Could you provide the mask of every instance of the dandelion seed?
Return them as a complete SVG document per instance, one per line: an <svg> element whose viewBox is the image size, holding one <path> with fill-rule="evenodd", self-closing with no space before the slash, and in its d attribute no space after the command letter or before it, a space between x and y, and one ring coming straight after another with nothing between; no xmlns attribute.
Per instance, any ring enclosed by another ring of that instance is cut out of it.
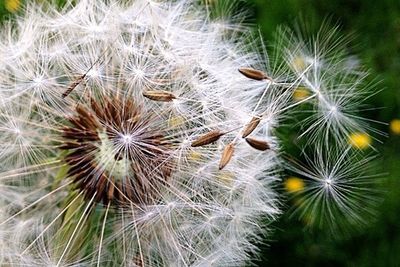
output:
<svg viewBox="0 0 400 267"><path fill-rule="evenodd" d="M190 144L192 145L190 146L195 147L202 146L210 144L218 140L221 136L225 134L225 133L218 130L213 130L201 136Z"/></svg>
<svg viewBox="0 0 400 267"><path fill-rule="evenodd" d="M306 155L307 162L296 164L290 169L303 176L307 183L296 179L288 179L285 184L287 191L291 190L288 185L294 185L291 192L297 192L302 201L295 209L295 213L299 214L301 218L313 218L309 225L314 225L320 227L325 227L329 230L339 235L348 233L349 229L353 229L367 224L368 220L374 217L374 209L378 200L377 196L378 192L374 178L376 176L369 174L372 166L367 164L372 158L362 158L358 151L354 150L351 146L341 148L339 147L330 147L324 151L320 147L315 155L310 157ZM302 191L294 191L296 186L302 187Z"/></svg>
<svg viewBox="0 0 400 267"><path fill-rule="evenodd" d="M166 102L170 102L177 98L172 93L163 91L145 91L143 94L143 96L149 99L157 101Z"/></svg>
<svg viewBox="0 0 400 267"><path fill-rule="evenodd" d="M266 141L253 138L249 137L248 137L245 139L248 144L252 147L258 150L264 151L270 148L269 144Z"/></svg>
<svg viewBox="0 0 400 267"><path fill-rule="evenodd" d="M281 41L284 45L278 49L285 55L286 61L293 74L298 80L295 88L304 87L310 92L310 96L306 98L309 104L307 108L309 112L307 118L298 123L304 128L299 138L306 137L307 142L311 143L320 141L333 139L337 143L348 143L348 137L354 132L372 132L380 136L385 134L369 126L368 120L359 116L360 108L371 93L371 85L365 80L369 73L356 66L348 66L349 57L344 51L347 38L339 35L337 28L332 28L323 24L314 41L309 42L307 38L300 33L296 33L286 28L281 29Z"/></svg>
<svg viewBox="0 0 400 267"><path fill-rule="evenodd" d="M66 91L62 94L62 98L64 98L68 96L84 79L86 76L86 74L84 74L71 84Z"/></svg>
<svg viewBox="0 0 400 267"><path fill-rule="evenodd" d="M245 138L253 132L260 123L261 122L261 118L257 117L253 117L250 121L245 127L242 133L242 138Z"/></svg>
<svg viewBox="0 0 400 267"><path fill-rule="evenodd" d="M234 145L235 144L231 143L224 148L220 161L219 165L219 169L221 170L229 163L232 158L234 151Z"/></svg>
<svg viewBox="0 0 400 267"><path fill-rule="evenodd" d="M250 68L241 68L240 67L239 72L248 78L256 80L259 80L270 79L266 74L259 70L257 70Z"/></svg>

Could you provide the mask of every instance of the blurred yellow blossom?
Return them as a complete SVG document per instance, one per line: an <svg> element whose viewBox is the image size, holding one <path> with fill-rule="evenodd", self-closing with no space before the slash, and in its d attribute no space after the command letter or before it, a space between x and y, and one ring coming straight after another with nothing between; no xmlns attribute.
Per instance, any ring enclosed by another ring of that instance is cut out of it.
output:
<svg viewBox="0 0 400 267"><path fill-rule="evenodd" d="M188 155L188 159L191 161L197 162L197 161L201 160L202 156L202 154L201 153L196 151L193 151Z"/></svg>
<svg viewBox="0 0 400 267"><path fill-rule="evenodd" d="M234 173L227 171L222 171L217 177L218 180L228 186L230 186L235 179L235 177Z"/></svg>
<svg viewBox="0 0 400 267"><path fill-rule="evenodd" d="M400 135L400 119L393 119L390 123L390 129L394 134L399 135Z"/></svg>
<svg viewBox="0 0 400 267"><path fill-rule="evenodd" d="M19 10L19 9L21 5L21 0L5 0L5 7L8 11L13 13Z"/></svg>
<svg viewBox="0 0 400 267"><path fill-rule="evenodd" d="M177 127L185 123L185 119L181 116L174 116L169 119L169 125L172 127Z"/></svg>
<svg viewBox="0 0 400 267"><path fill-rule="evenodd" d="M310 96L310 93L308 89L304 87L298 87L293 93L293 99L297 101L300 101L305 99Z"/></svg>
<svg viewBox="0 0 400 267"><path fill-rule="evenodd" d="M365 149L369 147L372 141L370 136L366 133L359 132L355 132L355 133L350 134L349 139L349 144L356 148L361 149Z"/></svg>
<svg viewBox="0 0 400 267"><path fill-rule="evenodd" d="M300 56L295 56L297 57L294 57L291 63L295 70L300 71L302 71L306 69L307 65L307 64L304 57Z"/></svg>
<svg viewBox="0 0 400 267"><path fill-rule="evenodd" d="M290 177L285 181L284 186L287 192L292 193L294 193L299 192L304 190L305 185L303 180L297 177Z"/></svg>

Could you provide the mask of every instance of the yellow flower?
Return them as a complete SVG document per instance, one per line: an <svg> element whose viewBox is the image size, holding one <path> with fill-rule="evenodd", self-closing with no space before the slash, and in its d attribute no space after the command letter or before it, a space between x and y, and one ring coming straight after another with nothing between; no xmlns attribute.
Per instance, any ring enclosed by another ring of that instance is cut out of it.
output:
<svg viewBox="0 0 400 267"><path fill-rule="evenodd" d="M226 171L222 171L217 177L218 180L224 184L228 186L230 186L235 179L235 175L231 172Z"/></svg>
<svg viewBox="0 0 400 267"><path fill-rule="evenodd" d="M290 177L284 182L284 186L287 192L292 193L294 193L299 192L304 190L305 184L303 180L297 177Z"/></svg>
<svg viewBox="0 0 400 267"><path fill-rule="evenodd" d="M202 154L201 153L196 151L192 151L188 156L188 159L193 162L197 162L201 160L202 156Z"/></svg>
<svg viewBox="0 0 400 267"><path fill-rule="evenodd" d="M297 101L300 101L305 99L310 96L310 91L303 87L298 87L293 93L293 99Z"/></svg>
<svg viewBox="0 0 400 267"><path fill-rule="evenodd" d="M360 132L358 132L350 134L349 139L349 144L356 148L361 149L365 149L369 147L372 141L370 136L368 134Z"/></svg>
<svg viewBox="0 0 400 267"><path fill-rule="evenodd" d="M169 119L169 125L172 127L177 127L185 123L185 119L183 117L179 116L174 116Z"/></svg>
<svg viewBox="0 0 400 267"><path fill-rule="evenodd" d="M308 214L303 217L302 218L303 223L307 226L311 226L314 225L315 221L315 217L310 213Z"/></svg>
<svg viewBox="0 0 400 267"><path fill-rule="evenodd" d="M390 123L390 129L394 134L399 135L400 135L400 119L393 119Z"/></svg>
<svg viewBox="0 0 400 267"><path fill-rule="evenodd" d="M307 64L304 57L300 56L295 56L297 57L294 57L291 63L295 70L300 71L302 71L306 69L307 65Z"/></svg>
<svg viewBox="0 0 400 267"><path fill-rule="evenodd" d="M17 11L19 10L17 9L19 9L21 5L21 1L19 0L5 0L5 7L8 11L13 13Z"/></svg>

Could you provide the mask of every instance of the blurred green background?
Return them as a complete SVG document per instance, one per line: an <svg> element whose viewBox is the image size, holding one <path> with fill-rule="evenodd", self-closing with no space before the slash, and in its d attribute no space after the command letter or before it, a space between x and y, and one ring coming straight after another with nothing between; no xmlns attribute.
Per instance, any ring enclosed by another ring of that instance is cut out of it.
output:
<svg viewBox="0 0 400 267"><path fill-rule="evenodd" d="M350 52L358 55L361 61L371 72L370 79L380 81L376 89L384 89L370 100L369 104L376 108L371 114L363 114L370 118L386 123L385 125L373 125L388 134L388 138L380 138L383 143L374 144L382 155L377 172L388 173L383 179L383 200L379 207L377 219L371 223L368 227L351 234L345 238L333 238L324 230L306 230L304 223L286 214L273 225L274 233L270 238L270 242L263 248L261 260L256 262L259 266L400 266L400 136L390 130L390 123L400 118L400 1L396 0L336 0L332 1L310 0L250 0L251 5L256 21L260 26L262 32L266 39L273 39L275 28L280 25L294 25L299 16L305 22L318 25L328 18L334 23L338 23L341 27L341 33L354 35L353 39L349 46ZM290 208L291 202L287 201L286 208Z"/></svg>
<svg viewBox="0 0 400 267"><path fill-rule="evenodd" d="M379 167L376 172L388 173L383 177L383 200L379 206L377 218L367 227L342 238L334 238L322 229L306 230L304 223L296 218L290 218L289 213L284 213L281 219L272 225L274 232L269 235L262 249L260 258L254 260L254 264L260 266L400 266L400 132L396 133L390 130L390 123L400 118L400 0L338 0L334 1L322 0L250 0L242 2L241 7L249 11L251 22L259 24L260 29L266 40L274 39L274 33L278 25L293 25L300 17L306 22L311 22L315 25L321 24L327 18L341 26L341 31L345 34L353 34L354 38L349 46L351 52L358 55L362 63L370 69L371 73L370 77L371 81L381 81L376 88L384 89L370 100L369 104L376 108L373 112L366 114L369 118L386 123L373 125L388 134L387 138L380 137L382 144L375 141L375 146L381 155ZM20 8L24 3L17 0L0 0L0 20L11 18L20 12ZM283 205L287 211L290 207L292 202L288 201Z"/></svg>

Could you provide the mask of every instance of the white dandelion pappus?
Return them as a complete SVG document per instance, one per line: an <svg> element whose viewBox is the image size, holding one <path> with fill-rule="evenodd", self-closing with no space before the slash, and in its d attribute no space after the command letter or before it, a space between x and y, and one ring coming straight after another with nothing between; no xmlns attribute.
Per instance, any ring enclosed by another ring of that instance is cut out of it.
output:
<svg viewBox="0 0 400 267"><path fill-rule="evenodd" d="M330 26L325 21L314 38L310 38L306 30L295 32L283 26L279 31L279 47L292 73L292 77L298 81L298 85L309 92L310 96L307 102L312 105L312 109L307 113L308 117L300 122L303 127L302 137L306 138L309 143L318 142L322 139L333 140L337 143L346 143L351 133L358 132L372 133L385 137L384 133L370 126L371 121L357 114L367 110L366 100L377 94L376 85L368 81L369 74L353 57L349 56L346 45L350 42L350 36L340 36L339 28ZM376 120L371 122L378 123Z"/></svg>
<svg viewBox="0 0 400 267"><path fill-rule="evenodd" d="M244 266L263 234L260 218L274 219L279 212L271 184L279 178L277 171L279 161L275 151L267 148L277 148L277 139L271 135L273 127L278 120L264 109L278 112L290 98L290 90L277 94L271 81L252 82L237 71L241 66L260 66L258 53L247 53L239 37L246 39L246 28L231 23L223 32L221 23L215 24L209 20L204 10L191 1L158 2L147 0L138 0L122 4L112 1L81 1L75 5L68 3L60 13L50 7L45 12L33 5L27 7L25 16L19 17L17 25L7 24L1 33L9 37L0 46L1 53L9 56L1 62L0 94L2 99L0 110L1 128L1 193L10 191L10 197L5 197L1 208L10 207L0 222L1 229L14 229L8 234L1 234L1 243L13 244L11 249L1 245L0 252L3 263L20 266ZM250 120L258 116L260 121L251 131L252 139L245 140L241 134ZM207 134L217 130L222 134L198 146L192 145ZM227 146L231 147L230 154L223 153Z"/></svg>
<svg viewBox="0 0 400 267"><path fill-rule="evenodd" d="M290 168L304 179L305 185L303 190L296 195L298 200L293 215L297 215L305 221L310 227L316 226L320 229L327 229L336 235L345 235L349 233L349 230L357 230L366 225L375 217L376 209L378 203L380 192L376 186L378 175L370 171L374 166L369 163L377 156L365 156L356 151L349 145L341 147L339 146L333 146L327 147L319 146L315 152L314 150L312 155L305 155L306 164L302 164L294 163Z"/></svg>
<svg viewBox="0 0 400 267"><path fill-rule="evenodd" d="M333 28L324 23L314 38L309 38L309 33L299 31L295 32L283 27L279 32L279 41L277 47L281 56L287 63L292 81L296 81L293 86L294 92L299 89L306 93L304 97L291 105L292 109L287 116L295 118L299 130L295 142L299 142L300 157L305 158L302 163L291 156L285 156L287 163L285 167L289 172L298 174L302 184L293 195L294 205L293 210L295 215L299 215L305 224L311 227L317 226L321 229L327 229L336 237L346 236L354 230L366 225L374 219L375 211L380 198L378 187L380 181L377 168L372 168L371 163L376 157L362 151L359 145L355 147L352 135L356 133L362 133L366 135L365 147L375 149L369 138L379 141L377 137L386 135L371 126L371 122L378 123L358 115L367 110L366 100L377 93L375 85L367 80L369 73L359 64L354 62L354 57L349 56L346 47L349 37L339 37L338 28ZM296 113L303 116L300 120Z"/></svg>

